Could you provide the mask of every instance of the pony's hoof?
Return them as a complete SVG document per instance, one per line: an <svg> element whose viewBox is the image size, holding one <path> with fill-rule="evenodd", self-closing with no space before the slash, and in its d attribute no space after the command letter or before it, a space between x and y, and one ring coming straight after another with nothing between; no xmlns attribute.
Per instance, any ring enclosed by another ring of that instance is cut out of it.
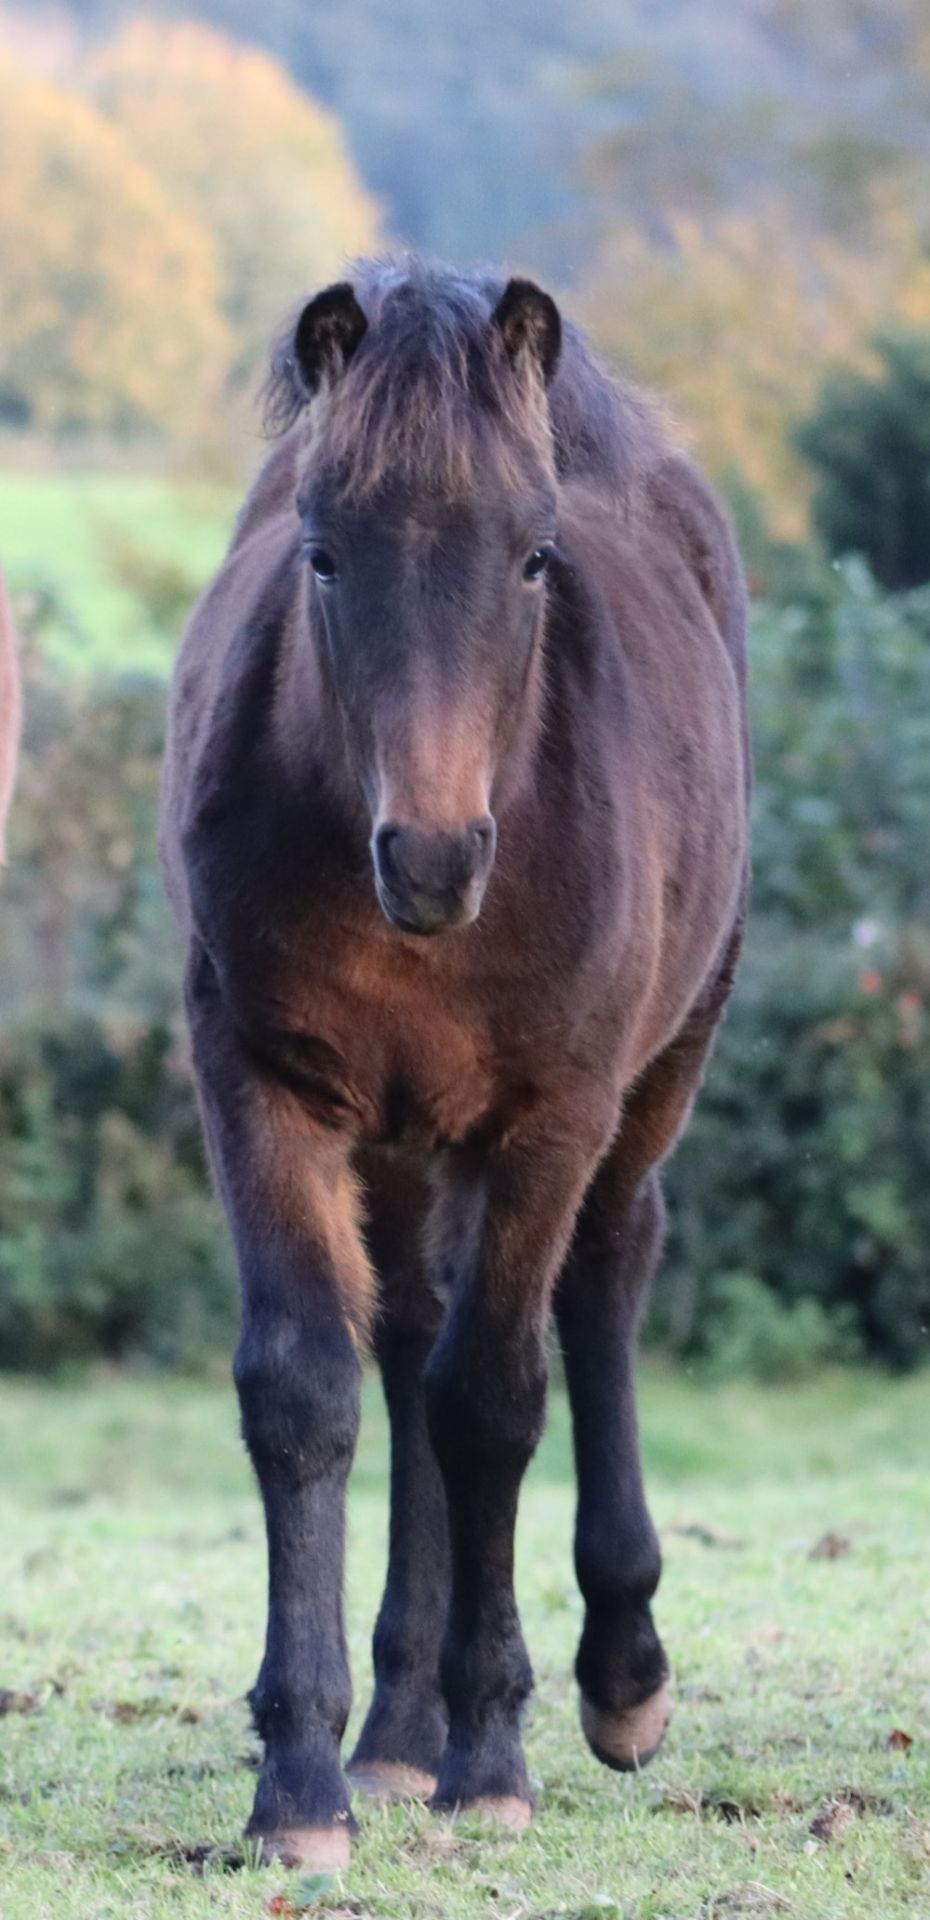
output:
<svg viewBox="0 0 930 1920"><path fill-rule="evenodd" d="M247 1836L260 1843L262 1862L278 1861L286 1867L301 1869L312 1874L342 1871L348 1869L351 1857L351 1838L347 1822L327 1827L297 1827Z"/></svg>
<svg viewBox="0 0 930 1920"><path fill-rule="evenodd" d="M649 1763L661 1746L671 1717L672 1707L671 1692L666 1682L645 1701L621 1713L613 1713L597 1708L582 1695L580 1702L580 1715L583 1732L590 1748L599 1761L615 1770L635 1771Z"/></svg>
<svg viewBox="0 0 930 1920"><path fill-rule="evenodd" d="M475 1811L497 1824L516 1832L525 1831L530 1825L533 1815L532 1803L516 1795L506 1796L486 1796L476 1801L470 1811Z"/></svg>
<svg viewBox="0 0 930 1920"><path fill-rule="evenodd" d="M534 1810L531 1802L517 1795L486 1795L451 1808L442 1806L434 1810L442 1813L483 1817L497 1826L516 1832L525 1831L531 1822Z"/></svg>
<svg viewBox="0 0 930 1920"><path fill-rule="evenodd" d="M437 1785L436 1777L404 1762L372 1761L349 1766L348 1777L350 1784L367 1798L378 1804L385 1804L402 1801L428 1801L434 1793Z"/></svg>

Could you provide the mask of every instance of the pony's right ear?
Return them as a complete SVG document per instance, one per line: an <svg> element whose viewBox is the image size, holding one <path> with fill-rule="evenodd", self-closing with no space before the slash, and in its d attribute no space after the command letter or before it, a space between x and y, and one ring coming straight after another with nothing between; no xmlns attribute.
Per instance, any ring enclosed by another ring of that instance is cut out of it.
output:
<svg viewBox="0 0 930 1920"><path fill-rule="evenodd" d="M561 350L562 328L559 311L551 296L531 281L511 277L492 315L492 323L498 330L508 357L515 363L526 358L535 366L547 384L554 374Z"/></svg>
<svg viewBox="0 0 930 1920"><path fill-rule="evenodd" d="M320 292L303 310L296 325L293 346L296 365L308 396L316 392L323 378L340 372L354 355L367 330L367 320L350 283L343 281Z"/></svg>
<svg viewBox="0 0 930 1920"><path fill-rule="evenodd" d="M273 436L286 432L294 423L325 377L337 375L353 356L367 329L367 320L349 282L326 288L305 306L295 324L292 320L273 348L269 373L263 389L265 432Z"/></svg>

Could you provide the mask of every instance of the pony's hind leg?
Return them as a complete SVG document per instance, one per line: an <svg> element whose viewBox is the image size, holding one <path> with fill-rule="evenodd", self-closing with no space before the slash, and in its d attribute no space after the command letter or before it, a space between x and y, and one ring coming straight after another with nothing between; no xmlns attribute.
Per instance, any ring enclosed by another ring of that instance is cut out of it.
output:
<svg viewBox="0 0 930 1920"><path fill-rule="evenodd" d="M392 1154L389 1158L371 1154L362 1165L368 1214L368 1243L379 1280L381 1301L373 1335L391 1427L391 1508L388 1576L373 1640L375 1693L348 1770L351 1783L374 1799L429 1798L434 1790L447 1732L447 1716L439 1681L439 1655L449 1604L449 1550L445 1492L427 1428L423 1373L442 1312L428 1282L420 1244L426 1201L426 1187L416 1164Z"/></svg>
<svg viewBox="0 0 930 1920"><path fill-rule="evenodd" d="M611 1206L600 1179L587 1199L557 1296L556 1311L573 1419L578 1495L575 1543L576 1572L587 1609L576 1662L584 1733L597 1758L613 1768L630 1769L649 1762L662 1740L670 1714L667 1661L652 1620L650 1604L661 1574L659 1543L646 1506L640 1466L633 1379L636 1318L657 1258L661 1238L662 1204L657 1175L652 1171L624 1207Z"/></svg>
<svg viewBox="0 0 930 1920"><path fill-rule="evenodd" d="M578 1492L575 1544L576 1572L587 1610L576 1662L584 1734L598 1759L624 1771L647 1763L662 1742L671 1711L666 1657L652 1620L651 1603L662 1570L658 1542L646 1505L640 1464L633 1378L637 1323L661 1249L665 1214L657 1170L687 1121L729 979L728 974L691 1016L679 1036L648 1068L630 1099L617 1136L586 1197L556 1294L555 1308L572 1411Z"/></svg>

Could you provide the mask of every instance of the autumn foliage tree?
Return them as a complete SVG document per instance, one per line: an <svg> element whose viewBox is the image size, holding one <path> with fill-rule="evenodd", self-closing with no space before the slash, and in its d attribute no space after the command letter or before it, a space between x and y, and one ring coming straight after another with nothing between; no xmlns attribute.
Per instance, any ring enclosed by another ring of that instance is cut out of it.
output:
<svg viewBox="0 0 930 1920"><path fill-rule="evenodd" d="M194 212L177 204L116 129L86 99L0 61L0 418L56 432L90 428L121 432L141 428L185 429L216 390L230 349L227 325L219 310L217 251L210 233Z"/></svg>
<svg viewBox="0 0 930 1920"><path fill-rule="evenodd" d="M930 39L922 0L825 0L816 8L797 0L729 0L715 8L678 7L674 33L651 32L645 5L639 30L642 58L623 53L592 71L591 88L605 126L588 157L587 177L602 214L599 254L587 276L586 316L606 349L669 397L698 454L738 500L751 493L778 535L804 532L810 480L791 429L811 411L824 375L837 366L869 367L871 338L891 325L930 328L927 209L930 173L926 128L930 91Z"/></svg>
<svg viewBox="0 0 930 1920"><path fill-rule="evenodd" d="M233 377L240 382L252 375L285 311L305 290L338 275L348 256L371 247L377 239L377 209L354 172L337 119L304 94L269 55L234 42L204 25L136 20L93 58L88 76L99 106L187 213L215 235L220 260L222 309L236 342Z"/></svg>
<svg viewBox="0 0 930 1920"><path fill-rule="evenodd" d="M701 459L724 484L735 474L747 482L780 532L796 536L805 530L809 478L791 436L791 427L810 411L827 368L867 362L869 338L890 306L917 326L930 323L930 271L913 224L891 205L856 248L831 233L800 232L793 208L773 201L765 206L706 218L669 215L661 246L627 228L612 232L584 294L585 315L601 347L668 400Z"/></svg>
<svg viewBox="0 0 930 1920"><path fill-rule="evenodd" d="M306 289L338 274L348 256L376 242L379 218L347 155L338 121L304 94L271 57L196 24L169 25L137 20L70 74L71 85L22 70L0 55L0 420L49 433L160 431L180 441L202 440L254 384L253 376L283 315Z"/></svg>

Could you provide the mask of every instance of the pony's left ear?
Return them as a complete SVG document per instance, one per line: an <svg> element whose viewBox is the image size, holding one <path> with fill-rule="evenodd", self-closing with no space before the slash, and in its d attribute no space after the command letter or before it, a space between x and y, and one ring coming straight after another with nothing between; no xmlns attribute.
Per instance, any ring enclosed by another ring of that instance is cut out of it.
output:
<svg viewBox="0 0 930 1920"><path fill-rule="evenodd" d="M508 283L492 315L492 324L498 329L509 357L515 364L526 355L537 366L545 383L551 379L557 366L562 341L562 327L558 308L551 297L531 281L513 277Z"/></svg>
<svg viewBox="0 0 930 1920"><path fill-rule="evenodd" d="M368 322L350 283L342 282L325 289L304 308L297 322L293 345L296 362L306 393L314 394L325 375L341 373L359 346L367 330Z"/></svg>

